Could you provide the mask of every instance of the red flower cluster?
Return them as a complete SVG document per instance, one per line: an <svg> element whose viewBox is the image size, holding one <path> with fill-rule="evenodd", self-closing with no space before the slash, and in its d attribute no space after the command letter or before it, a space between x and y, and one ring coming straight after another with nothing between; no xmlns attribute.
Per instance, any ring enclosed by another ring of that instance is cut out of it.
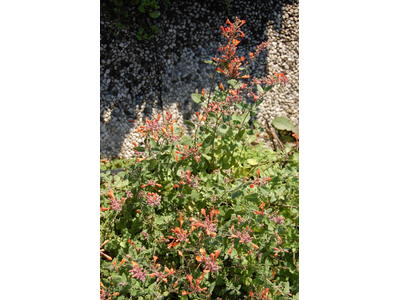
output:
<svg viewBox="0 0 400 300"><path fill-rule="evenodd" d="M177 144L177 147L179 151L175 151L176 154L178 154L182 155L182 160L187 158L191 155L193 155L194 158L198 163L201 159L201 155L198 148L201 144L202 143L198 143L195 147L191 149L186 145L183 146L183 148L182 150L179 146L179 144ZM176 159L178 163L178 158L176 155Z"/></svg>
<svg viewBox="0 0 400 300"><path fill-rule="evenodd" d="M203 274L199 277L200 278L195 280L195 284L192 283L193 277L190 275L186 275L186 277L190 283L190 287L192 291L193 292L187 292L184 290L182 291L182 295L188 295L194 293L201 293L206 290L207 290L207 287L203 288L200 288L199 285L202 280L203 280L204 276L205 273L201 273Z"/></svg>
<svg viewBox="0 0 400 300"><path fill-rule="evenodd" d="M196 256L196 260L199 262L205 262L204 273L214 272L218 272L221 268L216 262L216 260L221 251L219 250L215 250L214 253L210 254L210 256L206 256L206 252L204 248L201 248L200 250L201 256Z"/></svg>
<svg viewBox="0 0 400 300"><path fill-rule="evenodd" d="M164 274L161 272L160 271L161 265L159 264L155 264L158 258L157 256L153 256L154 265L151 265L151 269L152 268L154 273L148 274L146 275L148 276L157 278L156 282L157 282L161 279L163 282L168 283L167 276L175 274L173 268L169 269L166 266L164 269L165 274Z"/></svg>
<svg viewBox="0 0 400 300"><path fill-rule="evenodd" d="M202 227L206 229L206 234L210 236L215 237L216 235L216 224L219 220L213 220L213 216L219 214L219 210L214 210L214 207L212 210L209 215L207 217L206 213L205 208L201 209L201 213L205 216L205 220L201 222L197 220L192 217L189 220L193 222L191 225L197 227L195 228Z"/></svg>
<svg viewBox="0 0 400 300"><path fill-rule="evenodd" d="M266 182L271 181L271 178L269 177L267 177L261 180L259 177L260 173L260 170L257 170L257 178L254 182L254 183L250 185L250 188L252 188L264 185Z"/></svg>
<svg viewBox="0 0 400 300"><path fill-rule="evenodd" d="M175 246L184 241L190 244L188 237L196 227L192 226L191 230L190 232L186 232L188 231L182 229L183 221L183 217L182 215L179 217L180 227L175 227L175 229L171 229L171 231L175 233L175 237L173 236L168 236L169 239L172 239L172 241L169 245L168 243L168 249L170 249Z"/></svg>
<svg viewBox="0 0 400 300"><path fill-rule="evenodd" d="M241 62L245 60L245 58L234 57L236 51L237 45L241 42L237 39L246 35L239 29L245 22L244 20L241 20L236 17L236 20L234 24L228 20L226 22L229 26L225 28L221 25L222 35L228 39L228 43L224 46L220 45L219 51L226 53L222 55L222 59L216 57L212 59L216 62L221 62L222 70L219 66L216 70L226 75L229 79L238 78L249 78L249 75L240 76L239 68L242 64Z"/></svg>

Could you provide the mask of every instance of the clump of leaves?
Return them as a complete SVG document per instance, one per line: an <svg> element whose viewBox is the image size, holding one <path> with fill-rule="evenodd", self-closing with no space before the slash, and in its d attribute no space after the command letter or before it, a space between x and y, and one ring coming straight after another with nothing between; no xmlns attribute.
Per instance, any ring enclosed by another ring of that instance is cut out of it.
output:
<svg viewBox="0 0 400 300"><path fill-rule="evenodd" d="M124 299L298 299L299 285L299 178L298 145L275 151L254 143L257 134L264 130L257 121L249 125L250 117L255 116L267 92L277 85L285 86L287 79L283 74L276 74L271 78L251 78L247 73L248 62L244 59L235 57L236 48L244 35L240 28L245 22L236 18L234 23L227 20L228 27L222 27L223 34L227 39L226 45L220 48L221 56L213 59L216 69L227 77L227 81L215 87L213 97L203 90L201 94L192 93L192 99L201 105L196 122L186 121L191 132L178 125L172 114L168 112L152 120L146 119L146 124L137 128L143 137L143 141L134 142L134 162L115 177L105 175L100 190L100 210L101 258L100 265L101 295ZM250 56L251 62L268 43L264 43ZM248 79L248 84L239 80Z"/></svg>

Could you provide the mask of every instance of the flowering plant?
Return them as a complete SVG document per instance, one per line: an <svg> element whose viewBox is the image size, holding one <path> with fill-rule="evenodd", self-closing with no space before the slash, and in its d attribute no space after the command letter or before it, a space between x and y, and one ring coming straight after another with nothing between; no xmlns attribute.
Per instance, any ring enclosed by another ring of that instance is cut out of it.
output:
<svg viewBox="0 0 400 300"><path fill-rule="evenodd" d="M193 101L202 105L197 114L197 122L185 121L192 132L188 132L183 126L178 126L170 113L159 115L153 120L146 119L146 125L137 128L144 138L143 142L135 142L135 155L125 171L114 176L104 175L101 187L101 242L101 299L138 299L298 299L299 215L298 144L273 151L256 142L256 136L264 130L255 120L250 126L249 119L255 116L266 92L276 85L285 86L288 81L285 75L278 73L269 78L251 78L247 73L248 61L241 67L246 58L235 58L236 48L244 34L239 28L246 23L237 18L234 23L227 20L228 27L222 27L223 36L229 41L219 48L222 56L206 62L215 65L216 71L226 76L227 81L215 87L213 96L203 89L202 94L192 94ZM262 43L250 57L253 62L259 53L267 47L267 43ZM238 79L249 79L248 84Z"/></svg>

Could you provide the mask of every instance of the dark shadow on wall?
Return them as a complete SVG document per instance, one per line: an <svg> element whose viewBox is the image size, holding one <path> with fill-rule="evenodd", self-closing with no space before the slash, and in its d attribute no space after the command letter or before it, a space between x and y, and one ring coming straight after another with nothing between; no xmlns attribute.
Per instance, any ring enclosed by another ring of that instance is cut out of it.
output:
<svg viewBox="0 0 400 300"><path fill-rule="evenodd" d="M276 32L281 31L282 13L284 5L298 4L298 1L292 0L279 1L271 0L245 1L252 5L243 5L244 1L231 0L228 14L225 0L199 1L182 0L177 2L171 1L172 5L168 7L162 7L160 11L161 15L156 19L148 19L149 25L155 25L159 28L160 32L165 34L171 28L181 24L185 18L187 26L181 30L177 30L174 38L164 39L162 34L156 39L137 42L135 30L128 30L127 34L122 31L117 32L117 36L113 36L109 29L101 24L101 44L104 49L101 53L101 61L107 62L102 71L109 70L106 80L110 79L110 84L103 84L104 90L101 90L101 113L106 109L111 110L111 119L115 118L119 122L126 123L126 119L131 120L137 120L138 116L129 109L144 105L143 118L151 118L153 106L161 109L163 105L163 93L167 92L160 77L160 71L165 70L164 59L160 54L160 48L167 46L169 51L175 53L180 57L182 47L194 48L203 43L208 45L212 42L218 50L218 42L222 41L219 28L224 25L227 18L233 21L235 16L246 21L245 34L252 37L243 39L242 45L250 44L254 48L261 42L266 40L265 31L267 22L273 21ZM212 35L208 41L199 41L194 38L197 26L201 26L201 23L207 23L219 33ZM121 42L131 41L134 57L118 57L115 50ZM123 136L128 135L130 130L120 130L116 128L114 132L119 138L110 138L114 143L112 148L122 150L123 146ZM134 61L140 63L140 68L135 77L131 66ZM131 100L126 97L113 100L111 96L116 97L122 89L126 95L131 95ZM111 145L101 145L101 152L111 149ZM150 90L154 92L150 99L144 97ZM145 53L145 57L138 61L141 53ZM135 123L129 123L131 130ZM200 9L205 7L209 12ZM105 123L102 114L101 122ZM192 101L188 93L188 101ZM100 79L104 80L103 72ZM218 15L223 15L222 20ZM116 153L110 155L115 157ZM137 91L133 92L136 86ZM137 88L141 82L141 87ZM197 10L191 13L193 9Z"/></svg>

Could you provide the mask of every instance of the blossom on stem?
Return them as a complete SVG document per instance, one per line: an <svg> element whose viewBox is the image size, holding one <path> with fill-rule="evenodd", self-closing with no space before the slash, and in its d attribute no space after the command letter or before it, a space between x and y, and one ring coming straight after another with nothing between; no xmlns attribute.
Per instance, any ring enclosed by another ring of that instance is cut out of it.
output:
<svg viewBox="0 0 400 300"><path fill-rule="evenodd" d="M155 206L159 207L161 204L161 196L156 193L152 193L148 192L148 194L144 197L148 200L146 200L146 204L150 205L151 206Z"/></svg>
<svg viewBox="0 0 400 300"><path fill-rule="evenodd" d="M122 205L125 199L123 198L122 197L120 201L117 201L115 198L112 190L109 190L108 193L107 193L110 198L109 201L110 201L111 209L115 210L116 211L121 211L122 209Z"/></svg>
<svg viewBox="0 0 400 300"><path fill-rule="evenodd" d="M175 274L173 268L169 269L166 266L164 269L164 274L160 271L161 267L161 265L160 264L156 264L156 260L159 258L155 256L153 256L153 262L154 262L151 266L152 271L153 273L146 275L148 276L157 278L156 281L157 283L161 279L163 282L168 283L167 276Z"/></svg>
<svg viewBox="0 0 400 300"><path fill-rule="evenodd" d="M203 274L199 277L200 278L195 280L195 284L193 286L192 280L193 282L193 277L190 275L186 275L187 280L190 282L190 287L192 291L191 292L187 292L184 290L182 291L182 295L188 295L194 293L201 293L206 290L207 290L207 287L203 288L200 288L199 285L203 279L205 273L201 273Z"/></svg>
<svg viewBox="0 0 400 300"><path fill-rule="evenodd" d="M199 221L192 217L188 220L192 221L192 222L191 226L195 226L196 228L201 227L206 229L206 234L210 236L215 237L216 235L216 224L219 220L213 220L213 215L217 216L219 214L219 210L214 210L214 207L210 212L209 216L207 215L205 209L203 209L205 208L201 209L201 213L205 216L205 220L203 221Z"/></svg>
<svg viewBox="0 0 400 300"><path fill-rule="evenodd" d="M249 235L249 231L251 233L253 232L247 225L242 231L236 230L236 233L233 224L230 230L232 231L230 233L228 229L228 234L230 234L229 240L230 239L235 238L239 238L239 243L242 243L247 244L249 243L256 249L260 248L252 242L252 241L254 238Z"/></svg>
<svg viewBox="0 0 400 300"><path fill-rule="evenodd" d="M202 180L200 179L199 179L198 175L195 175L191 174L191 171L185 171L187 172L181 171L181 176L184 181L180 181L180 184L186 184L195 189L199 187L199 180Z"/></svg>
<svg viewBox="0 0 400 300"><path fill-rule="evenodd" d="M188 231L182 229L183 221L183 217L182 215L179 217L180 227L175 227L175 229L171 229L171 231L175 233L175 236L168 236L169 239L173 239L172 240L168 245L168 249L170 249L175 246L184 241L189 244L190 244L190 242L188 238L189 236L193 231L196 227L194 226L192 226L190 232L186 232Z"/></svg>
<svg viewBox="0 0 400 300"><path fill-rule="evenodd" d="M162 185L161 184L157 184L154 180L148 180L147 184L143 184L142 183L141 188L143 188L147 186L151 186L157 191L156 185L158 187L162 187Z"/></svg>
<svg viewBox="0 0 400 300"><path fill-rule="evenodd" d="M250 185L250 188L252 188L264 185L266 183L269 181L271 181L271 178L269 177L265 177L267 178L261 179L259 178L260 174L260 170L257 170L257 179L253 182L254 183Z"/></svg>
<svg viewBox="0 0 400 300"><path fill-rule="evenodd" d="M141 282L145 282L146 278L145 279L146 273L148 271L144 270L143 272L143 268L139 268L139 266L137 262L132 262L133 267L131 268L133 269L128 272L131 273L132 273L132 278L138 278L136 279L143 281Z"/></svg>
<svg viewBox="0 0 400 300"><path fill-rule="evenodd" d="M221 268L216 262L216 260L221 251L219 250L215 250L214 253L210 254L210 256L206 256L206 252L204 248L201 248L200 250L201 256L196 256L196 260L199 262L204 262L205 264L204 269L204 273L209 273L209 272L213 273L214 272L218 272Z"/></svg>
<svg viewBox="0 0 400 300"><path fill-rule="evenodd" d="M246 96L250 96L250 94L253 95L254 99L254 101L257 101L258 100L260 96L256 96L253 92L251 92Z"/></svg>
<svg viewBox="0 0 400 300"><path fill-rule="evenodd" d="M101 244L100 249L100 254L104 256L105 258L111 261L112 259L111 257L103 253L105 250L101 248L109 242L109 240L107 240L102 243L104 244Z"/></svg>
<svg viewBox="0 0 400 300"><path fill-rule="evenodd" d="M184 145L182 150L179 146L179 144L177 144L177 147L179 151L175 151L176 154L178 154L182 155L182 160L187 158L192 155L193 155L194 159L198 162L201 160L201 156L200 151L198 148L201 144L202 143L198 143L194 148L190 149L189 149L188 145Z"/></svg>

